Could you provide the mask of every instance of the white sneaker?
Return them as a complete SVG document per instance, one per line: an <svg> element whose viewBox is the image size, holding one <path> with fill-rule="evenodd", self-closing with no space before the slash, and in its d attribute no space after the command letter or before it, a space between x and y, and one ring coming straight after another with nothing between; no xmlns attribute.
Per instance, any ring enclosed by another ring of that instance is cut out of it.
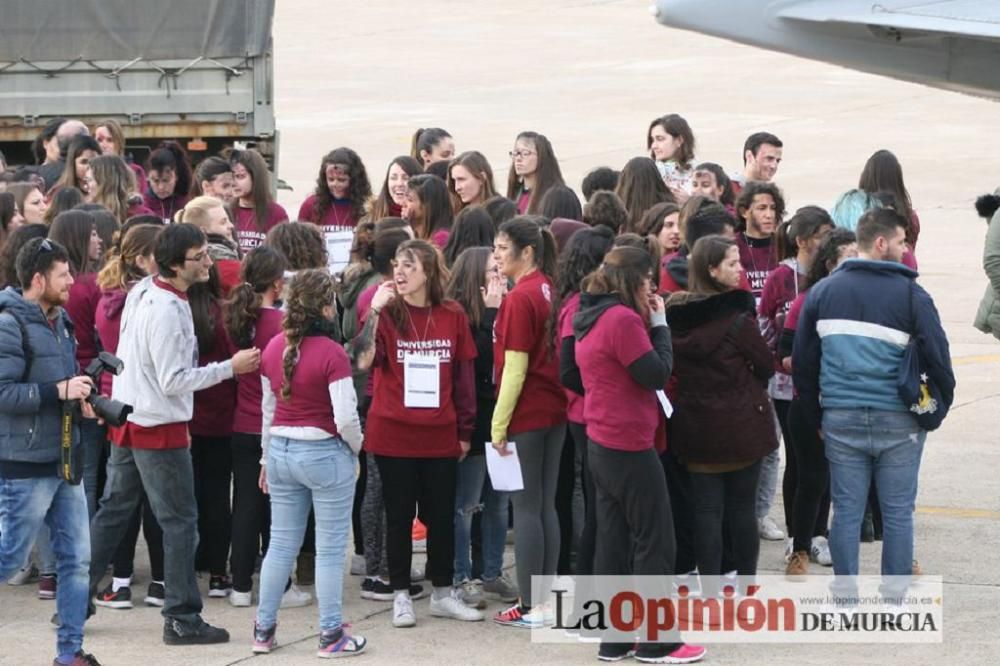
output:
<svg viewBox="0 0 1000 666"><path fill-rule="evenodd" d="M303 591L293 584L283 595L280 604L280 608L288 608L303 607L311 604L313 597L311 593Z"/></svg>
<svg viewBox="0 0 1000 666"><path fill-rule="evenodd" d="M434 599L433 594L429 603L429 611L432 616L448 618L463 621L483 621L485 618L484 614L480 611L465 605L460 598L459 590L456 588L452 588L451 593L447 596L441 599Z"/></svg>
<svg viewBox="0 0 1000 666"><path fill-rule="evenodd" d="M554 580L551 589L554 591L562 591L571 594L575 591L575 580L570 576L557 576Z"/></svg>
<svg viewBox="0 0 1000 666"><path fill-rule="evenodd" d="M397 594L394 599L392 623L394 627L401 628L412 627L416 625L416 620L411 597L404 591Z"/></svg>
<svg viewBox="0 0 1000 666"><path fill-rule="evenodd" d="M793 537L788 537L784 552L784 563L787 564L790 560L792 556L794 540Z"/></svg>
<svg viewBox="0 0 1000 666"><path fill-rule="evenodd" d="M412 542L412 553L427 553L427 543L426 539L414 539Z"/></svg>
<svg viewBox="0 0 1000 666"><path fill-rule="evenodd" d="M38 578L38 569L29 563L22 567L13 575L7 580L7 584L11 586L19 586L24 585Z"/></svg>
<svg viewBox="0 0 1000 666"><path fill-rule="evenodd" d="M419 582L425 580L425 569L417 565L413 565L411 568L410 577L411 582Z"/></svg>
<svg viewBox="0 0 1000 666"><path fill-rule="evenodd" d="M832 556L829 547L827 538L822 536L816 536L811 540L810 559L814 562L827 567L832 566Z"/></svg>
<svg viewBox="0 0 1000 666"><path fill-rule="evenodd" d="M777 541L781 540L785 538L785 533L781 530L778 527L770 516L766 516L758 521L759 533L760 537L766 540Z"/></svg>
<svg viewBox="0 0 1000 666"><path fill-rule="evenodd" d="M363 555L353 554L352 556L350 570L350 575L357 576L362 576L366 575L366 561Z"/></svg>
<svg viewBox="0 0 1000 666"><path fill-rule="evenodd" d="M233 590L228 597L230 604L235 607L250 607L252 604L252 591L244 592L240 592Z"/></svg>

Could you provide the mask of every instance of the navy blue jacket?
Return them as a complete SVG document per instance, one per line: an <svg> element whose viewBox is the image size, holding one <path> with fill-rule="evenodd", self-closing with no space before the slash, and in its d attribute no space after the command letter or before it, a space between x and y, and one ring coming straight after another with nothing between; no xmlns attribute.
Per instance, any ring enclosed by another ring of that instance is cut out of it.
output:
<svg viewBox="0 0 1000 666"><path fill-rule="evenodd" d="M856 409L861 408L906 412L907 407L899 396L897 386L902 357L912 334L923 337L923 357L930 380L952 395L955 384L947 339L931 296L915 282L917 272L900 263L850 258L829 276L810 289L799 318L793 346L793 375L795 387L811 424L819 428L822 408Z"/></svg>
<svg viewBox="0 0 1000 666"><path fill-rule="evenodd" d="M57 382L77 375L76 343L72 324L62 307L55 319L49 322L39 305L24 299L20 291L10 287L0 292L0 462L19 463L57 463L60 458L62 409L58 396ZM25 377L26 363L22 338L22 325L27 335L28 347L31 351L30 373ZM74 426L74 444L78 439L78 428Z"/></svg>

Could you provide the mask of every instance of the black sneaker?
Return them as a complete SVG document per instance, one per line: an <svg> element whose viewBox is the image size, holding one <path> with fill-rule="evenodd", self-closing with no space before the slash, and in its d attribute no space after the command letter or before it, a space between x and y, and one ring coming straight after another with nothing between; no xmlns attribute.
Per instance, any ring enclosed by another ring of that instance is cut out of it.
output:
<svg viewBox="0 0 1000 666"><path fill-rule="evenodd" d="M226 598L232 591L232 584L231 579L227 576L210 576L209 593L209 597L214 598Z"/></svg>
<svg viewBox="0 0 1000 666"><path fill-rule="evenodd" d="M113 585L109 584L104 591L96 596L94 603L99 606L116 609L132 609L133 605L130 587L126 586L120 588L116 591L113 590Z"/></svg>
<svg viewBox="0 0 1000 666"><path fill-rule="evenodd" d="M75 653L71 662L68 662L68 666L101 666L95 656L80 650ZM55 659L52 666L60 666L64 663Z"/></svg>
<svg viewBox="0 0 1000 666"><path fill-rule="evenodd" d="M601 642L599 649L598 659L607 662L614 662L623 660L632 656L635 652L635 645L630 643Z"/></svg>
<svg viewBox="0 0 1000 666"><path fill-rule="evenodd" d="M144 599L144 603L149 606L163 607L165 598L164 585L161 583L153 582L149 584L146 597Z"/></svg>
<svg viewBox="0 0 1000 666"><path fill-rule="evenodd" d="M187 622L170 618L165 621L163 633L163 642L168 645L192 645L226 643L230 640L229 632L224 629L213 627L199 617L194 622Z"/></svg>
<svg viewBox="0 0 1000 666"><path fill-rule="evenodd" d="M369 584L368 589L362 588L362 598L378 601L393 601L395 593L390 585L378 579L368 579Z"/></svg>

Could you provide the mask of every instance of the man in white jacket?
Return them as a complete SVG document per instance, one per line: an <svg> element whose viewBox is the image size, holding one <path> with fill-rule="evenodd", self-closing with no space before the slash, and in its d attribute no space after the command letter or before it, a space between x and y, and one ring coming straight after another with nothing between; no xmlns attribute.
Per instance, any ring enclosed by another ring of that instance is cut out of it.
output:
<svg viewBox="0 0 1000 666"><path fill-rule="evenodd" d="M124 364L124 372L114 380L113 398L133 405L134 410L123 428L110 428L109 436L113 443L109 461L107 484L102 503L91 524L92 557L90 571L91 595L96 591L144 491L163 532L164 562L164 642L169 645L205 644L229 641L228 631L206 624L201 617L202 603L196 580L194 560L198 534L188 423L192 417L194 392L258 368L260 357L259 349L240 350L230 360L198 367L197 344L186 292L191 285L207 281L212 263L203 231L192 224L179 224L167 226L157 240L154 255L160 275L145 278L130 290L122 315L118 354Z"/></svg>

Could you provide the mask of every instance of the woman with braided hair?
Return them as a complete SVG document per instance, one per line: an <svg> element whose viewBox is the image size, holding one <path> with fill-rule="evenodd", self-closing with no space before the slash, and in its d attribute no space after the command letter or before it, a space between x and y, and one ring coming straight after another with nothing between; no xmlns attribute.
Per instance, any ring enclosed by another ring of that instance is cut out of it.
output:
<svg viewBox="0 0 1000 666"><path fill-rule="evenodd" d="M319 657L337 657L359 653L367 647L364 637L347 635L342 620L343 571L353 504L356 458L363 442L350 361L342 346L333 340L336 290L334 279L324 270L307 269L298 273L290 284L281 335L272 338L261 358L261 379L263 399L261 489L271 495L271 522L270 541L260 574L260 597L254 630L253 652L267 653L275 646L277 612L287 581L304 538L310 507L316 514L316 588L320 613Z"/></svg>

